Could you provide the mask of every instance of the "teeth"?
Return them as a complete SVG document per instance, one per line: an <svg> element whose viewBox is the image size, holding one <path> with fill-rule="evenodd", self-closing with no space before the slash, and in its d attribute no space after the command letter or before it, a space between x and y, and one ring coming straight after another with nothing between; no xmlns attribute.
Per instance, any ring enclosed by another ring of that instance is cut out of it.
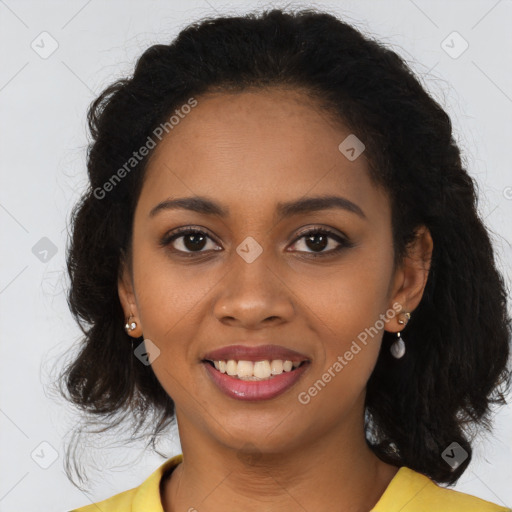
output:
<svg viewBox="0 0 512 512"><path fill-rule="evenodd" d="M269 361L265 360L265 361L254 362L253 376L262 379L268 379L271 375L271 367Z"/></svg>
<svg viewBox="0 0 512 512"><path fill-rule="evenodd" d="M270 365L271 367L271 371L272 375L278 375L282 373L283 373L283 361L281 360L273 360Z"/></svg>
<svg viewBox="0 0 512 512"><path fill-rule="evenodd" d="M292 362L288 360L283 362L283 370L287 372L291 371L293 366Z"/></svg>
<svg viewBox="0 0 512 512"><path fill-rule="evenodd" d="M254 366L253 362L249 361L245 361L241 360L242 361L238 361L237 370L237 376L240 378L254 376L253 372L254 368Z"/></svg>
<svg viewBox="0 0 512 512"><path fill-rule="evenodd" d="M231 376L233 376L237 374L237 362L233 360L228 360L230 361L227 361L226 369L226 373Z"/></svg>
<svg viewBox="0 0 512 512"><path fill-rule="evenodd" d="M243 360L238 361L232 360L226 361L213 361L215 368L219 371L238 378L242 380L266 380L282 373L291 371L299 366L302 362L293 362L289 360L264 360L255 362Z"/></svg>

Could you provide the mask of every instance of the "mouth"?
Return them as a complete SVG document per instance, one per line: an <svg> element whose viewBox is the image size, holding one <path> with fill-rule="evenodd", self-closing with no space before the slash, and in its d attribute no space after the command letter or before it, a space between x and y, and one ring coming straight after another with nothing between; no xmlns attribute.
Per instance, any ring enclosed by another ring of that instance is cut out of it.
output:
<svg viewBox="0 0 512 512"><path fill-rule="evenodd" d="M243 344L225 346L214 350L203 355L200 361L208 376L218 389L226 395L237 400L268 400L281 394L293 386L310 367L311 361L306 355L285 347L273 344L251 346Z"/></svg>
<svg viewBox="0 0 512 512"><path fill-rule="evenodd" d="M264 360L255 362L244 360L214 360L203 360L202 365L211 381L223 394L233 399L245 401L260 401L272 399L284 393L295 385L312 364L309 360L298 361L284 360Z"/></svg>
<svg viewBox="0 0 512 512"><path fill-rule="evenodd" d="M201 362L208 364L218 372L226 375L232 378L245 381L264 381L273 379L285 373L293 372L304 365L308 364L309 360L296 361L279 359L255 361L243 360L213 360L205 359Z"/></svg>

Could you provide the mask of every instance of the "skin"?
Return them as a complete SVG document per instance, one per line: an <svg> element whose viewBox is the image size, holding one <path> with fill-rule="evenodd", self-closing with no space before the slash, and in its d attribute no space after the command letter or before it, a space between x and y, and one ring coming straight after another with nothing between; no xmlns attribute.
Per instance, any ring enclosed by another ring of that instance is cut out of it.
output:
<svg viewBox="0 0 512 512"><path fill-rule="evenodd" d="M299 91L269 89L233 94L211 94L198 97L198 105L162 140L151 157L134 217L132 259L125 264L119 281L119 294L126 317L133 315L138 327L130 335L152 340L161 352L151 365L158 379L174 401L184 461L174 470L161 496L165 512L187 511L192 507L201 512L267 511L274 512L343 510L349 512L368 511L374 506L399 468L381 462L366 445L363 420L366 384L377 361L383 331L403 331L398 315L385 320L385 326L306 406L296 399L299 392L308 390L350 347L354 339L396 303L411 314L420 302L427 279L433 245L429 231L422 226L405 262L394 270L390 203L386 193L371 182L364 154L350 162L337 147L351 132L330 122L315 103ZM306 354L312 363L299 382L279 397L258 402L246 402L227 397L211 381L200 359L209 350L237 343L252 345L279 344ZM275 220L275 203L308 197L334 194L348 199L360 207L366 219L344 209L332 209ZM150 218L149 211L165 198L207 196L231 211L226 219L180 209L163 211ZM324 249L308 244L306 238L297 239L300 229L324 227L346 236L355 245L333 255L314 259L309 255L337 248L340 243L330 237ZM212 235L188 260L177 251L194 252L182 236L164 248L158 245L166 233L184 225L200 228ZM264 249L261 255L249 264L235 250L250 235Z"/></svg>

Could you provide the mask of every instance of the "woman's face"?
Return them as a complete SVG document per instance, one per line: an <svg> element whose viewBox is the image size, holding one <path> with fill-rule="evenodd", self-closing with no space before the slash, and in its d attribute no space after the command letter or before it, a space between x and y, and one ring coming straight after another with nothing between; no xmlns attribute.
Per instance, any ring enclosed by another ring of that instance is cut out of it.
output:
<svg viewBox="0 0 512 512"><path fill-rule="evenodd" d="M342 425L362 421L364 390L377 359L384 327L380 321L402 295L403 273L394 271L389 198L369 180L364 152L356 159L343 144L344 153L338 148L351 132L334 127L314 104L298 92L271 90L197 97L198 105L175 126L153 152L134 216L132 274L126 271L119 287L127 315L130 301L147 345L155 358L151 366L163 387L175 402L180 427L200 431L235 449L249 442L266 452L294 449ZM256 389L260 382L246 382L256 394L238 397L225 393L209 374L216 371L203 360L208 352L227 346L277 345L301 353L308 361L292 386L272 397L259 400ZM214 203L225 215L163 206L154 210L162 201L200 197ZM339 203L328 208L280 208L282 204L294 204L311 198L340 197ZM205 232L204 237L183 235L162 246L162 240L177 229L189 227ZM385 324L390 331L400 330L395 317ZM307 230L332 232L300 237Z"/></svg>

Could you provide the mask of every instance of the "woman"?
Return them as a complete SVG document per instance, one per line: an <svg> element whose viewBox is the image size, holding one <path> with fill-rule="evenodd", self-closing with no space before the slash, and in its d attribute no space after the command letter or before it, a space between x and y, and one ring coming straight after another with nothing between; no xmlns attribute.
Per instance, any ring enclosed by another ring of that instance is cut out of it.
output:
<svg viewBox="0 0 512 512"><path fill-rule="evenodd" d="M206 20L188 27L169 45L154 45L139 58L133 77L113 83L91 106L88 119L93 139L88 156L89 188L73 212L73 232L67 260L71 281L69 303L85 334L81 353L64 374L69 399L93 416L111 418L123 411L140 424L151 411L159 414L152 439L176 420L183 453L166 461L138 487L76 511L297 511L505 511L504 507L436 485L455 483L471 461L470 427L487 425L491 403L502 403L511 378L507 363L511 330L504 282L496 267L489 236L477 212L474 182L462 166L448 116L423 88L399 56L329 14L308 10L295 13L274 10L257 15Z"/></svg>

